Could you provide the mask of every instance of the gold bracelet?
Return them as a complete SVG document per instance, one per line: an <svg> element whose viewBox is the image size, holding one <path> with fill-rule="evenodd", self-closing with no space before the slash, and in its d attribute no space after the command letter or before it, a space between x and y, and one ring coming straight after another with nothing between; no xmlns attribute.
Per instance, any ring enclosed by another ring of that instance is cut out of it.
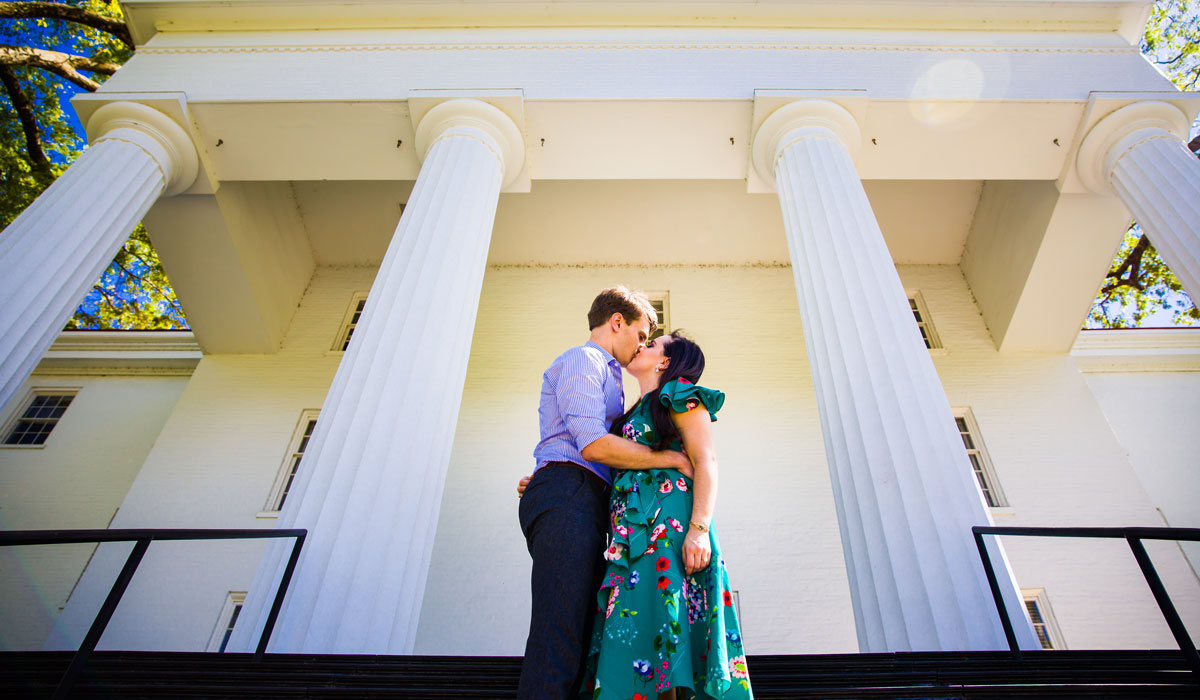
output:
<svg viewBox="0 0 1200 700"><path fill-rule="evenodd" d="M690 521L690 526L696 528L699 532L709 532L709 527L698 523L694 521Z"/></svg>

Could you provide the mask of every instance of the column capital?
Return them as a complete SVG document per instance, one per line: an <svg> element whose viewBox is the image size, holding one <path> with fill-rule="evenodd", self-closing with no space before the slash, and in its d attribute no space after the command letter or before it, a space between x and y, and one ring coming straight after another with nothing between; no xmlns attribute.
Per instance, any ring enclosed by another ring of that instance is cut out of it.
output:
<svg viewBox="0 0 1200 700"><path fill-rule="evenodd" d="M1101 194L1115 194L1112 179L1113 170L1124 155L1134 147L1149 140L1163 138L1185 141L1190 124L1186 115L1174 105L1161 101L1143 101L1124 106L1107 115L1092 127L1084 139L1079 149L1076 161L1077 171L1081 181L1089 190Z"/></svg>
<svg viewBox="0 0 1200 700"><path fill-rule="evenodd" d="M788 147L808 138L830 138L838 142L848 152L852 159L857 155L861 141L861 132L857 120L845 107L826 99L802 99L785 104L772 112L763 122L755 133L751 148L752 161L756 171L765 183L775 187L775 165L778 159Z"/></svg>
<svg viewBox="0 0 1200 700"><path fill-rule="evenodd" d="M195 147L184 129L172 119L156 109L139 103L123 101L105 104L96 110L87 121L87 130L93 144L108 140L118 140L132 143L148 154L159 168L165 185L164 196L171 196L187 190L195 181L199 171L199 160Z"/></svg>
<svg viewBox="0 0 1200 700"><path fill-rule="evenodd" d="M423 162L434 144L443 138L458 137L475 138L481 141L494 153L501 163L503 171L503 188L507 189L514 184L525 167L525 144L521 129L504 111L479 99L469 98L455 98L436 104L421 116L415 128L415 142L418 158Z"/></svg>

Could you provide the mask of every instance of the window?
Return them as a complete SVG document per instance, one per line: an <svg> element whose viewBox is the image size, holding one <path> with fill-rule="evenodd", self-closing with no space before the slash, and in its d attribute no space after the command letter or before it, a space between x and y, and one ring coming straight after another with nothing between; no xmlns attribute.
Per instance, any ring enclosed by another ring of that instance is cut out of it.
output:
<svg viewBox="0 0 1200 700"><path fill-rule="evenodd" d="M268 512L276 512L280 510L285 502L293 483L305 451L314 432L319 411L310 409L303 411L285 457L265 509Z"/></svg>
<svg viewBox="0 0 1200 700"><path fill-rule="evenodd" d="M669 292L663 292L652 292L647 294L651 304L658 316L658 329L650 336L649 340L671 333L671 329L669 319Z"/></svg>
<svg viewBox="0 0 1200 700"><path fill-rule="evenodd" d="M1021 593L1031 622L1038 639L1043 649L1065 649L1065 644L1051 609L1044 588L1022 589Z"/></svg>
<svg viewBox="0 0 1200 700"><path fill-rule="evenodd" d="M340 326L340 330L332 348L332 351L343 352L347 349L356 326L364 310L367 297L367 293L356 293L353 297L348 310Z"/></svg>
<svg viewBox="0 0 1200 700"><path fill-rule="evenodd" d="M5 445L39 446L43 445L76 395L77 390L35 390L22 411L13 421L6 432Z"/></svg>
<svg viewBox="0 0 1200 700"><path fill-rule="evenodd" d="M932 349L942 348L942 345L934 328L920 292L913 292L908 294L908 300L913 314L927 348Z"/></svg>
<svg viewBox="0 0 1200 700"><path fill-rule="evenodd" d="M991 507L1000 507L1008 505L1001 491L990 461L980 437L980 431L969 408L955 409L956 425L971 463L975 475L986 502Z"/></svg>
<svg viewBox="0 0 1200 700"><path fill-rule="evenodd" d="M230 591L219 616L217 624L208 646L208 651L221 652L225 651L233 630L244 604L246 592L242 591Z"/></svg>

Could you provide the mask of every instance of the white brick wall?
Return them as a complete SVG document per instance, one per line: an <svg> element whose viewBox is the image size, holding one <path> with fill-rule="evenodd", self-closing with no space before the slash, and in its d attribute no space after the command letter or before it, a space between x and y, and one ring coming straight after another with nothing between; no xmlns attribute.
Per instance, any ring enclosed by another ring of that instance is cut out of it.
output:
<svg viewBox="0 0 1200 700"><path fill-rule="evenodd" d="M1134 470L1153 502L1162 512L1162 526L1200 528L1200 460L1195 450L1193 434L1200 409L1200 373L1193 371L1161 372L1090 372L1083 375L1096 396L1121 444L1127 452ZM1200 570L1200 542L1182 544L1189 557L1194 570Z"/></svg>
<svg viewBox="0 0 1200 700"><path fill-rule="evenodd" d="M420 625L418 654L520 654L527 629L529 561L516 519L515 482L531 470L540 374L560 351L587 339L586 310L597 290L614 283L671 292L671 319L704 346L709 364L703 382L728 394L715 432L722 475L716 519L735 588L740 591L747 643L752 653L856 652L853 621L829 479L790 269L783 267L665 267L502 267L487 272ZM921 291L947 350L934 356L951 404L972 407L1011 507L996 512L998 525L1155 525L1161 522L1086 382L1067 355L997 354L957 266L901 267L904 284ZM341 355L328 352L353 293L369 288L373 268L318 269L277 355L204 357L125 498L114 527L271 527L274 521L258 519L302 409L319 407ZM1172 641L1123 543L1006 540L1020 586L1045 588L1071 648L1172 646ZM228 592L248 587L262 545L210 543L201 545L155 545L104 640L109 648L203 649ZM87 624L121 559L103 552L89 569L51 645L68 644ZM1200 589L1177 549L1151 548L1184 619L1194 622L1200 609Z"/></svg>
<svg viewBox="0 0 1200 700"><path fill-rule="evenodd" d="M55 529L104 529L114 516L188 378L176 376L32 376L0 416L0 426L7 427L10 417L24 409L30 389L62 387L79 391L42 448L0 447L0 530ZM0 650L39 649L96 546L90 544L0 548Z"/></svg>
<svg viewBox="0 0 1200 700"><path fill-rule="evenodd" d="M951 405L972 407L1010 507L993 512L997 526L1162 526L1162 522L1083 375L1068 355L996 352L963 278L954 267L911 266L899 268L906 286L921 290L947 350L934 359ZM1152 648L1176 646L1124 541L1008 538L1003 539L1021 588L1045 587L1069 648ZM1194 635L1200 635L1200 586L1173 544L1151 543L1147 546L1182 616ZM1194 423L1195 411L1177 420Z"/></svg>

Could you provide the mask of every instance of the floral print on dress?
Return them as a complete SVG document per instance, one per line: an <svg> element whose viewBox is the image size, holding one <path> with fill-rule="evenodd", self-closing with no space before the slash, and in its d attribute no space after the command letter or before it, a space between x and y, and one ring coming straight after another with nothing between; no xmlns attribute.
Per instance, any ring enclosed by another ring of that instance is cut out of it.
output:
<svg viewBox="0 0 1200 700"><path fill-rule="evenodd" d="M607 551L604 585L597 597L596 619L588 661L589 675L580 697L599 700L653 700L660 692L676 688L680 700L753 698L737 616L715 526L708 531L713 554L709 568L687 575L682 562L683 535L691 518L692 481L675 470L654 470L614 472L610 512L610 545ZM677 413L706 407L714 421L725 395L684 381L673 381L664 386L658 399ZM643 402L630 415L621 432L627 438L648 446L656 443L649 408ZM670 448L683 451L678 439Z"/></svg>

